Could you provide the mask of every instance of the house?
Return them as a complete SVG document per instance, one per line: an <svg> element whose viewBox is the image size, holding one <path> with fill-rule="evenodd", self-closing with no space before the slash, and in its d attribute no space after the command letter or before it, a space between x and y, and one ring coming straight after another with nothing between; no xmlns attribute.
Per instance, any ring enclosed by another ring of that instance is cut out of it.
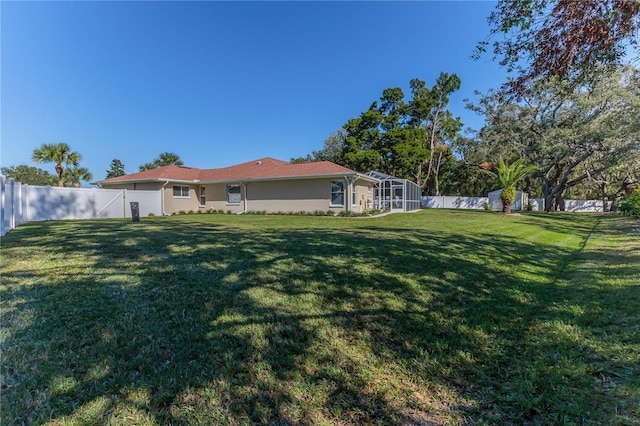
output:
<svg viewBox="0 0 640 426"><path fill-rule="evenodd" d="M161 190L163 214L213 209L240 213L250 211L264 211L268 213L308 211L349 211L357 213L373 208L374 188L378 180L328 161L304 163L291 163L271 158L264 158L223 168L207 169L171 165L103 180L93 183L103 188L137 190Z"/></svg>

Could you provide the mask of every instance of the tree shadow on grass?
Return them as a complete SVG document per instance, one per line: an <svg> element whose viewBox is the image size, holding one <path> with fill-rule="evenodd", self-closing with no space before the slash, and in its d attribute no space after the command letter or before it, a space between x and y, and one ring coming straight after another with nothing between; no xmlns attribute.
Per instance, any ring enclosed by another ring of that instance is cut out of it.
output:
<svg viewBox="0 0 640 426"><path fill-rule="evenodd" d="M7 325L24 317L20 327L11 326L4 342L3 418L19 423L40 423L71 418L79 424L149 422L181 424L206 423L384 423L441 423L465 421L547 422L558 418L597 420L613 413L621 387L598 391L597 368L605 363L612 371L638 373L632 359L608 360L607 348L620 342L596 335L581 340L564 324L584 325L585 309L561 310L563 296L570 305L576 294L564 283L544 276L534 282L523 282L514 265L558 278L575 253L555 246L484 235L435 235L424 229L413 230L365 225L355 229L243 229L221 224L159 220L141 225L113 221L37 224L9 244L8 251L46 240L39 255L61 259L78 258L79 269L59 267L14 269L3 274L3 302L14 307L2 319ZM593 296L578 302L593 309L603 297L637 298L637 288L593 289ZM550 354L561 353L563 371Z"/></svg>

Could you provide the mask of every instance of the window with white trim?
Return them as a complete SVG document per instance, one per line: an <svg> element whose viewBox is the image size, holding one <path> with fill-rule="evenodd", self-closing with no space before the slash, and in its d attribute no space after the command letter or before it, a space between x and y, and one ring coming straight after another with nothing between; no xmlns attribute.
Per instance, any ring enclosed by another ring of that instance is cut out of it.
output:
<svg viewBox="0 0 640 426"><path fill-rule="evenodd" d="M189 198L190 196L190 187L188 186L173 186L173 197L176 198Z"/></svg>
<svg viewBox="0 0 640 426"><path fill-rule="evenodd" d="M227 185L227 200L228 204L240 204L241 200L241 189L240 185Z"/></svg>
<svg viewBox="0 0 640 426"><path fill-rule="evenodd" d="M199 190L199 194L200 206L205 206L206 204L206 192L205 187L200 187Z"/></svg>
<svg viewBox="0 0 640 426"><path fill-rule="evenodd" d="M342 180L331 181L331 191L330 206L335 207L340 207L344 206L344 202L345 182Z"/></svg>

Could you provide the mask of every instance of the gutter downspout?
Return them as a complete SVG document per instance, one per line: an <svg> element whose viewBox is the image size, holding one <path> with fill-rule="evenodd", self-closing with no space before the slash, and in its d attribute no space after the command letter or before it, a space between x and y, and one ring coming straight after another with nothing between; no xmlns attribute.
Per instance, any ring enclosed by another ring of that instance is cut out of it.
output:
<svg viewBox="0 0 640 426"><path fill-rule="evenodd" d="M352 200L354 199L354 195L357 195L356 190L356 183L359 179L359 176L356 175L352 183L353 189L352 187L353 192L352 196ZM356 196L356 206L358 206L359 211L360 209L360 208L357 203L358 201ZM362 213L362 211L357 212L360 213ZM352 207L353 209L353 206Z"/></svg>
<svg viewBox="0 0 640 426"><path fill-rule="evenodd" d="M162 185L161 190L161 207L162 215L164 216L168 216L168 215L165 211L165 188L167 184L168 186L169 180L168 180Z"/></svg>
<svg viewBox="0 0 640 426"><path fill-rule="evenodd" d="M352 211L353 209L353 205L352 201L353 199L353 195L355 191L355 187L354 185L357 180L358 180L358 176L345 176L345 180L348 182L348 186L349 190L348 190L346 195L345 206L347 211Z"/></svg>
<svg viewBox="0 0 640 426"><path fill-rule="evenodd" d="M244 207L242 211L237 214L239 215L244 214L248 211L248 207L247 190L248 184L244 182L241 181L240 184L244 189Z"/></svg>
<svg viewBox="0 0 640 426"><path fill-rule="evenodd" d="M351 181L350 177L345 175L344 177L346 181L348 184L348 191L345 192L347 192L345 195L345 208L346 212L349 212L350 211L349 207L351 195Z"/></svg>

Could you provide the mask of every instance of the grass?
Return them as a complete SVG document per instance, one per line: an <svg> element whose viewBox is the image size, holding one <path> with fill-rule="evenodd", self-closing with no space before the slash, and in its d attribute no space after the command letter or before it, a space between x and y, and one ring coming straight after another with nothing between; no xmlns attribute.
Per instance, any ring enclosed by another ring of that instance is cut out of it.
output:
<svg viewBox="0 0 640 426"><path fill-rule="evenodd" d="M369 219L302 217L203 215L148 218L139 223L118 220L27 223L2 238L1 319L2 371L0 424L368 424L640 424L640 223L627 218L569 214L504 216L487 212L429 210L418 213Z"/></svg>

